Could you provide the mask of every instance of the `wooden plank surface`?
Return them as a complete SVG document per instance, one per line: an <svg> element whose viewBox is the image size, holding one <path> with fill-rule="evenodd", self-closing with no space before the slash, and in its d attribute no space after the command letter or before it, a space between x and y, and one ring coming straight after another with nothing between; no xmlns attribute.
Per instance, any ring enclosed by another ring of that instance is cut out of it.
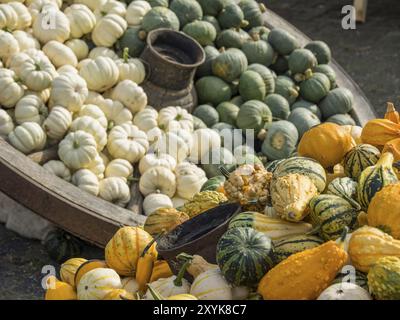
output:
<svg viewBox="0 0 400 320"><path fill-rule="evenodd" d="M348 89L354 94L354 108L351 114L358 124L363 125L369 120L377 117L375 112L371 104L361 89L334 59L331 63L332 68L335 70L337 77L337 83L339 87L343 87ZM283 28L295 36L302 46L306 45L311 39L291 24L270 10L265 13L265 19L267 26L271 28L277 27Z"/></svg>

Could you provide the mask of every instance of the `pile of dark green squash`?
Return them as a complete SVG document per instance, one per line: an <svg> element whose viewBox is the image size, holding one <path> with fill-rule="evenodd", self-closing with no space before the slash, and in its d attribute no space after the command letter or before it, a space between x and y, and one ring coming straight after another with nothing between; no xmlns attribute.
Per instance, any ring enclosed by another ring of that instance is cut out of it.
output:
<svg viewBox="0 0 400 320"><path fill-rule="evenodd" d="M353 95L349 90L337 87L335 73L329 64L331 60L331 50L323 41L314 41L301 48L296 38L283 29L268 29L265 25L264 17L265 5L253 0L148 0L153 9L146 14L140 27L129 28L117 44L121 48L129 47L130 56L138 57L145 46L146 33L158 28L168 28L182 31L195 39L203 46L206 53L206 61L197 71L195 84L200 104L194 112L196 128L207 127L220 131L224 129L253 129L259 139L259 149L270 161L286 158L295 153L298 141L307 130L322 122L331 122L343 125L356 125L349 113L353 107ZM278 131L284 139L277 147L270 137L274 136Z"/></svg>

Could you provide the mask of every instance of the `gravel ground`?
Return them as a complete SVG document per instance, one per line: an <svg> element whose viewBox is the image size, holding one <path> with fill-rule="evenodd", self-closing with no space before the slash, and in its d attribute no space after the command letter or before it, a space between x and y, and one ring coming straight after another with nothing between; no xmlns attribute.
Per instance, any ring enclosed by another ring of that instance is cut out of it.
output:
<svg viewBox="0 0 400 320"><path fill-rule="evenodd" d="M367 23L357 25L357 29L345 31L341 26L341 8L353 1L299 0L270 0L268 6L312 38L326 41L331 47L335 58L362 88L379 114L383 114L386 101L392 101L400 105L400 0L388 0L370 1L368 13ZM57 264L46 255L40 242L24 239L9 231L0 224L0 281L2 289L0 293L0 299L42 299L43 291L40 285L42 277L41 271L43 266L52 265L58 268ZM102 250L86 245L82 257L102 257Z"/></svg>

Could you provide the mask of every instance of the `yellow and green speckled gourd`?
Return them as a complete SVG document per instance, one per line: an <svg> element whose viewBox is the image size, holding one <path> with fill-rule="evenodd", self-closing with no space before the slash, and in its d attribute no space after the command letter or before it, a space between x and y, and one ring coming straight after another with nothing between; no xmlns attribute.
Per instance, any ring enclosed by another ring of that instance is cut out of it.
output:
<svg viewBox="0 0 400 320"><path fill-rule="evenodd" d="M394 160L393 154L389 152L385 152L381 157L379 161L373 166L366 168L361 174L359 178L358 184L358 188L357 197L358 202L364 210L367 210L370 203L375 194L388 185L398 182L398 179L392 165Z"/></svg>
<svg viewBox="0 0 400 320"><path fill-rule="evenodd" d="M174 229L174 228L188 220L189 220L189 216L185 213L177 210L173 208L160 208L155 211L148 216L145 222L144 226L144 230L148 232L150 235L154 236L163 232L168 232Z"/></svg>
<svg viewBox="0 0 400 320"><path fill-rule="evenodd" d="M192 199L186 203L182 208L178 208L185 213L191 218L192 218L227 201L228 200L224 194L216 191L204 191L194 195Z"/></svg>
<svg viewBox="0 0 400 320"><path fill-rule="evenodd" d="M400 300L400 258L396 257L388 256L389 257L384 257L378 260L374 266L370 270L368 274L368 284L370 291L375 298L379 300Z"/></svg>
<svg viewBox="0 0 400 320"><path fill-rule="evenodd" d="M379 149L371 145L367 144L362 144L357 146L350 151L346 154L343 160L344 168L346 176L351 178L357 180L363 171L367 168L376 164L379 160L381 156Z"/></svg>

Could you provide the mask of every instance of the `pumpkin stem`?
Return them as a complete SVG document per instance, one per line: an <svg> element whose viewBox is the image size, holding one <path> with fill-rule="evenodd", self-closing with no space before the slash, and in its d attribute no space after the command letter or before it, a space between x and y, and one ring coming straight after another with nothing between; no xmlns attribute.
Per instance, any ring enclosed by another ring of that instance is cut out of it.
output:
<svg viewBox="0 0 400 320"><path fill-rule="evenodd" d="M115 126L115 125L114 121L109 121L108 124L107 129L110 130Z"/></svg>
<svg viewBox="0 0 400 320"><path fill-rule="evenodd" d="M149 290L154 300L166 300L163 296L154 289L151 284L147 284Z"/></svg>
<svg viewBox="0 0 400 320"><path fill-rule="evenodd" d="M127 47L126 46L123 50L123 54L122 56L124 63L128 63L128 61L130 57L129 52L129 48Z"/></svg>
<svg viewBox="0 0 400 320"><path fill-rule="evenodd" d="M311 69L307 69L305 72L305 79L307 80L311 78L312 78L313 74L312 70Z"/></svg>
<svg viewBox="0 0 400 320"><path fill-rule="evenodd" d="M139 39L143 41L144 40L147 38L147 32L143 30L142 30L140 31L139 31L138 35Z"/></svg>
<svg viewBox="0 0 400 320"><path fill-rule="evenodd" d="M187 260L182 266L179 272L174 281L174 285L177 287L181 287L182 285L182 281L183 277L186 272L186 270L191 263L191 260Z"/></svg>
<svg viewBox="0 0 400 320"><path fill-rule="evenodd" d="M260 40L260 36L259 33L254 32L254 33L251 34L251 36L252 40L256 42Z"/></svg>

